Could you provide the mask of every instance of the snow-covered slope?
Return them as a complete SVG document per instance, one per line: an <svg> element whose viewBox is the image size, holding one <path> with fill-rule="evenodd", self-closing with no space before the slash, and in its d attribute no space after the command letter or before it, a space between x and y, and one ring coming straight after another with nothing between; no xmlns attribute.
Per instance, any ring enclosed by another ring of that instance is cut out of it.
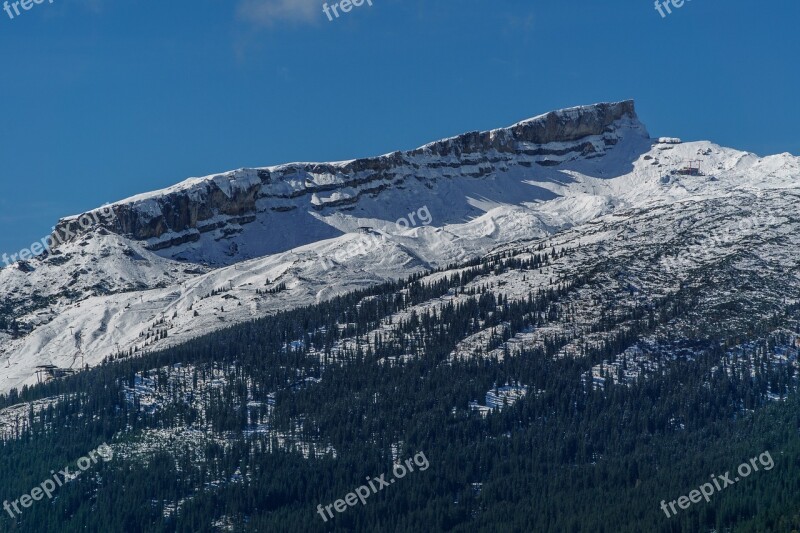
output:
<svg viewBox="0 0 800 533"><path fill-rule="evenodd" d="M483 213L491 206L552 199L553 195L537 182L561 181L561 173L553 168L557 163L584 162L588 173L608 177L629 171L631 155L648 149L648 134L637 118L632 101L581 107L549 113L502 129L471 133L428 144L415 150L338 163L295 163L256 169L243 169L201 178L193 178L169 188L120 201L108 207L115 214L108 227L118 233L135 240L164 257L219 266L286 250L356 230L364 218L394 221L426 204L436 215L436 225L462 222ZM78 218L62 219L57 229Z"/></svg>
<svg viewBox="0 0 800 533"><path fill-rule="evenodd" d="M18 324L0 333L0 391L35 382L34 367L45 363L63 367L98 364L104 357L159 347L265 314L327 298L346 291L485 254L496 248L565 234L576 242L606 246L628 238L625 232L598 236L597 225L670 210L674 207L688 212L694 206L719 206L720 212L699 211L698 217L731 217L747 197L769 195L787 213L795 208L795 193L800 186L800 160L788 153L764 158L704 142L680 143L651 140L629 101L576 108L547 114L504 129L468 134L427 145L419 149L363 160L328 164L302 163L239 171L189 180L168 189L113 203L114 219L91 227L49 255L0 270L1 313ZM663 244L664 229L652 235L637 225L637 249ZM677 232L670 244L677 250L694 246L685 233ZM62 219L60 227L76 219Z"/></svg>

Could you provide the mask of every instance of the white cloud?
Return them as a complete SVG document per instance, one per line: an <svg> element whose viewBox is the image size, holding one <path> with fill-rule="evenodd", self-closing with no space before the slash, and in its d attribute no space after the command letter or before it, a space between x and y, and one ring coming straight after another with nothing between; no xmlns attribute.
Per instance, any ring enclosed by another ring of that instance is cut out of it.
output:
<svg viewBox="0 0 800 533"><path fill-rule="evenodd" d="M238 16L242 19L260 25L270 26L279 22L312 23L318 20L322 13L322 0L242 0L239 4L237 10Z"/></svg>

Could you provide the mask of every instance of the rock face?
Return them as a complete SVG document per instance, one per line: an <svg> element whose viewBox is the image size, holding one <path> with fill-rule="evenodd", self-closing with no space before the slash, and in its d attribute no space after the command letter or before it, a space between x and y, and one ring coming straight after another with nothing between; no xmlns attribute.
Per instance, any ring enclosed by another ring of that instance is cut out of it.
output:
<svg viewBox="0 0 800 533"><path fill-rule="evenodd" d="M298 210L323 215L350 210L364 198L378 196L389 190L405 189L412 182L433 189L438 181L459 177L478 180L512 170L553 166L578 158L600 157L628 131L647 137L646 129L638 120L632 100L579 107L553 112L518 123L510 127L483 132L473 132L431 143L414 150L339 163L297 163L257 169L243 169L203 178L194 178L167 189L112 204L113 215L99 224L121 235L142 242L149 250L164 251L183 249L207 236L217 243L242 232L245 226L260 220L267 227L276 227L274 216ZM75 221L78 217L60 220L55 230L56 235ZM313 223L297 214L293 224ZM331 236L319 229L315 238Z"/></svg>
<svg viewBox="0 0 800 533"><path fill-rule="evenodd" d="M505 153L512 153L520 151L522 143L541 145L552 143L569 143L588 137L611 133L611 128L614 123L626 118L634 121L638 121L633 100L616 103L605 103L556 111L521 122L511 127L485 132L476 132L464 134L454 138L433 143L410 153L416 155L428 150L440 156L447 156L494 151ZM559 152L543 149L530 151L522 149L522 153L537 155L555 154Z"/></svg>

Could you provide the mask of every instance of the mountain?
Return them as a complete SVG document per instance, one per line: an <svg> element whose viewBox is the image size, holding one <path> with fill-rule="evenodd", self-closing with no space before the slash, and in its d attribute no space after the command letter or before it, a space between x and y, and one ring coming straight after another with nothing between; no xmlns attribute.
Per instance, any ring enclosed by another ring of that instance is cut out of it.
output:
<svg viewBox="0 0 800 533"><path fill-rule="evenodd" d="M628 216L638 210L725 197L739 193L790 189L796 182L798 160L788 153L764 158L704 142L682 143L674 139L651 139L636 114L632 101L559 110L497 130L470 133L380 157L336 163L296 163L190 179L171 188L130 198L59 222L52 237L57 244L49 254L0 270L3 297L0 342L0 391L36 383L35 366L77 367L98 364L104 359L177 344L199 334L364 287L484 255L506 243L545 238L571 228L592 227L602 216ZM684 169L691 165L700 168L697 175Z"/></svg>
<svg viewBox="0 0 800 533"><path fill-rule="evenodd" d="M405 216L410 208L425 205L438 215L437 225L456 223L487 210L482 202L519 204L553 197L522 179L550 180L553 174L531 172L533 166L549 167L557 164L600 157L623 140L627 151L637 150L637 142L647 137L643 126L638 123L632 101L558 111L502 129L485 132L475 132L428 144L418 149L366 159L334 163L299 163L256 169L244 169L187 181L170 188L112 204L114 216L113 231L139 242L162 257L196 263L227 265L328 239L356 230L360 219L382 219L392 221ZM69 218L58 223L56 231L70 222Z"/></svg>
<svg viewBox="0 0 800 533"><path fill-rule="evenodd" d="M800 300L798 216L800 160L790 154L762 157L713 144L649 137L630 101L559 110L500 130L468 134L378 158L331 164L300 163L198 178L59 221L50 254L0 270L2 349L0 412L0 479L10 501L93 449L104 450L103 460L57 489L57 496L1 518L3 530L148 532L375 531L798 531L800 429ZM672 515L661 507L743 464L764 467ZM39 371L66 375L37 384L36 366L53 364Z"/></svg>

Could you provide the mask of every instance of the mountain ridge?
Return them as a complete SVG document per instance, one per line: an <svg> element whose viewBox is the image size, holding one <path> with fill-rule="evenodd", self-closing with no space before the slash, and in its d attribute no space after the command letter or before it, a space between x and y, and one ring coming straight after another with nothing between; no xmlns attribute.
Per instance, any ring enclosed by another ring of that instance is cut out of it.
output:
<svg viewBox="0 0 800 533"><path fill-rule="evenodd" d="M113 211L113 222L105 226L122 235L145 242L147 248L154 251L173 249L202 240L204 234L239 233L241 228L273 213L287 213L305 204L320 214L351 208L366 196L375 198L388 189L403 187L415 178L428 187L435 187L436 173L444 176L457 175L479 179L516 168L529 168L534 164L553 166L571 158L601 155L607 148L616 144L626 128L639 129L646 136L646 128L638 121L633 100L595 104L554 111L521 121L508 127L479 132L471 132L429 143L413 150L392 152L386 155L331 163L291 163L259 168L245 168L199 178L191 178L168 188L138 195L116 202L104 208ZM277 249L255 251L248 257L256 257L266 252L283 251L299 243L288 243ZM72 221L86 214L61 219L55 227L56 234ZM201 260L214 264L225 263L219 255ZM331 237L336 235L320 227L317 237ZM197 262L190 254L185 260Z"/></svg>
<svg viewBox="0 0 800 533"><path fill-rule="evenodd" d="M361 194L355 204L314 207L313 194L280 200L256 198L257 213L243 211L202 221L210 227L195 240L189 231L164 233L161 239L138 239L119 230L120 207L112 221L90 227L44 255L0 270L0 286L4 290L0 317L0 391L35 383L34 366L51 364L66 368L80 361L94 367L108 357L127 356L182 343L201 334L288 309L321 301L359 289L477 258L513 243L542 241L566 231L585 234L584 242L596 238L593 228L607 217L620 221L650 210L746 194L798 189L800 159L786 153L762 158L705 141L683 143L651 139L629 103L615 108L623 116L601 135L581 138L577 144L549 144L546 148L561 150L588 142L603 149L594 152L568 151L564 156L524 154L525 145L476 179L476 157L468 154L426 160L437 165L422 171L409 166L407 180L374 193ZM169 229L164 222L170 216L181 218L176 208L168 216L148 194L133 199L140 203L128 222L137 223L140 214L154 228ZM225 175L214 175L211 181L231 188L216 190L221 199L234 189ZM558 131L559 115L564 121L590 107L564 111L549 120ZM423 209L430 217L407 224L394 222ZM181 195L182 203L203 206L204 196ZM254 170L249 175L260 192L263 183ZM237 216L257 218L249 223L232 222ZM547 157L556 164L539 164ZM294 184L305 188L304 178Z"/></svg>

